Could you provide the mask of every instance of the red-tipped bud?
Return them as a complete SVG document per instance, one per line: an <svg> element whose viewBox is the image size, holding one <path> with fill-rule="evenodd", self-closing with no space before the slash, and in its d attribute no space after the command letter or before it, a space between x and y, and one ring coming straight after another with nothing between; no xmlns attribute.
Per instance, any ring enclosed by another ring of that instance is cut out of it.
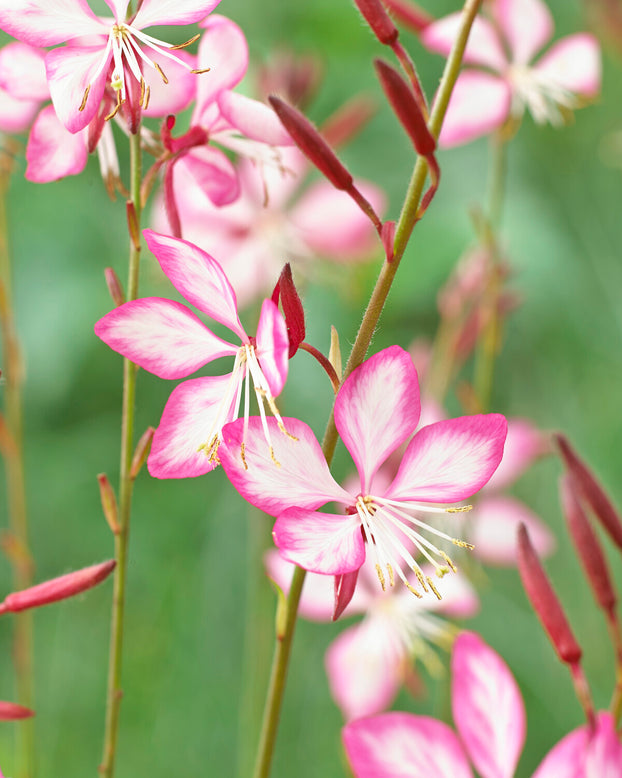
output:
<svg viewBox="0 0 622 778"><path fill-rule="evenodd" d="M120 280L113 268L108 267L104 270L106 283L111 297L115 305L119 306L125 303L125 294Z"/></svg>
<svg viewBox="0 0 622 778"><path fill-rule="evenodd" d="M21 591L9 594L0 605L0 614L10 612L14 613L35 607L39 607L75 596L95 586L105 580L110 574L116 565L116 560L110 560L53 579Z"/></svg>
<svg viewBox="0 0 622 778"><path fill-rule="evenodd" d="M617 599L612 583L605 557L597 538L573 490L571 481L567 475L560 480L560 487L561 499L569 531L578 555L599 605L606 613L613 614L615 610Z"/></svg>
<svg viewBox="0 0 622 778"><path fill-rule="evenodd" d="M15 703L4 701L0 701L0 721L18 720L28 718L29 718L35 715L35 711Z"/></svg>
<svg viewBox="0 0 622 778"><path fill-rule="evenodd" d="M338 147L350 140L364 127L377 112L376 102L367 96L358 95L348 101L331 115L322 125L321 132L327 143L333 147Z"/></svg>
<svg viewBox="0 0 622 778"><path fill-rule="evenodd" d="M287 327L289 342L289 358L292 358L304 340L306 332L304 311L302 303L294 283L290 264L288 263L284 266L272 296L272 300L278 305L279 295Z"/></svg>
<svg viewBox="0 0 622 778"><path fill-rule="evenodd" d="M121 530L118 521L118 510L116 496L113 488L106 474L102 473L97 476L100 489L100 495L103 512L107 522L114 535L119 534Z"/></svg>
<svg viewBox="0 0 622 778"><path fill-rule="evenodd" d="M275 96L270 96L269 101L281 122L299 148L307 157L338 190L350 190L353 184L353 178L328 144L313 124L302 114L294 108Z"/></svg>
<svg viewBox="0 0 622 778"><path fill-rule="evenodd" d="M622 521L605 492L589 469L578 457L566 438L561 434L556 434L554 438L568 471L575 490L590 506L596 516L617 546L622 549Z"/></svg>
<svg viewBox="0 0 622 778"><path fill-rule="evenodd" d="M130 199L126 203L126 209L128 230L133 246L137 252L140 248L140 232L139 223L134 203Z"/></svg>
<svg viewBox="0 0 622 778"><path fill-rule="evenodd" d="M422 9L411 0L383 0L384 4L395 18L407 28L417 33L423 31L434 19L430 14Z"/></svg>
<svg viewBox="0 0 622 778"><path fill-rule="evenodd" d="M530 539L525 525L521 524L518 531L518 567L524 588L530 601L561 660L570 665L578 663L582 655L582 651L572 632L560 603L542 566Z"/></svg>
<svg viewBox="0 0 622 778"><path fill-rule="evenodd" d="M135 481L149 454L153 438L155 432L155 428L149 426L138 442L133 457L130 470L130 478Z"/></svg>
<svg viewBox="0 0 622 778"><path fill-rule="evenodd" d="M380 42L389 46L397 40L398 36L398 31L386 11L380 0L354 0L359 10Z"/></svg>
<svg viewBox="0 0 622 778"><path fill-rule="evenodd" d="M436 140L429 130L421 109L410 87L397 70L381 60L377 59L374 62L378 76L385 94L402 125L408 134L418 154L428 157L436 150Z"/></svg>

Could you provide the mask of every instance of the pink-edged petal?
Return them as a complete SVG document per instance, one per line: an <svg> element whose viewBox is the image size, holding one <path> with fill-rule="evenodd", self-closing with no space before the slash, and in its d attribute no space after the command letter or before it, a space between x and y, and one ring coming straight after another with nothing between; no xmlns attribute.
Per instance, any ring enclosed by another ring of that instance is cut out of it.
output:
<svg viewBox="0 0 622 778"><path fill-rule="evenodd" d="M384 629L390 626L385 619L371 617L352 627L346 628L330 645L324 658L331 694L347 721L379 713L387 709L393 701L402 682L405 662L409 661L398 638Z"/></svg>
<svg viewBox="0 0 622 778"><path fill-rule="evenodd" d="M238 349L214 335L185 305L163 298L141 298L115 308L96 323L94 332L113 349L150 372L164 379L176 379L185 377L209 362L223 356L235 355Z"/></svg>
<svg viewBox="0 0 622 778"><path fill-rule="evenodd" d="M585 771L586 778L619 778L622 774L622 740L617 732L613 716L605 711L598 714L596 731L587 747Z"/></svg>
<svg viewBox="0 0 622 778"><path fill-rule="evenodd" d="M221 92L218 97L218 104L222 115L227 121L247 138L274 146L282 146L293 145L293 141L278 119L273 110L267 105L261 102L232 91L227 90Z"/></svg>
<svg viewBox="0 0 622 778"><path fill-rule="evenodd" d="M274 541L285 559L312 572L330 575L338 575L358 570L365 560L365 545L361 531L360 519L355 515L332 514L298 508L290 508L278 516L272 531Z"/></svg>
<svg viewBox="0 0 622 778"><path fill-rule="evenodd" d="M181 167L191 176L199 187L215 206L225 206L235 201L239 197L240 187L236 170L233 164L222 151L211 146L199 146L193 148L175 163L175 170Z"/></svg>
<svg viewBox="0 0 622 778"><path fill-rule="evenodd" d="M353 371L340 389L335 402L335 423L341 437L353 458L361 477L361 489L367 493L372 478L386 457L404 442L417 426L420 413L420 401L417 374L411 359L407 352L397 346L392 346L374 355Z"/></svg>
<svg viewBox="0 0 622 778"><path fill-rule="evenodd" d="M204 377L185 381L175 388L168 399L158 427L155 432L148 460L148 468L151 475L158 478L182 478L200 476L216 468L217 460L212 461L202 447L209 443L220 430L216 425L219 418L231 419L234 410L232 400L228 409L223 409L222 405L231 377L228 373L224 376Z"/></svg>
<svg viewBox="0 0 622 778"><path fill-rule="evenodd" d="M286 323L277 306L271 300L267 299L263 302L256 335L257 353L263 372L266 378L273 397L278 396L282 390L287 378L288 368L288 362L289 342Z"/></svg>
<svg viewBox="0 0 622 778"><path fill-rule="evenodd" d="M49 99L49 88L46 76L44 60L46 52L42 50L23 43L15 42L7 45L0 50L0 86L14 97L23 100L36 100L43 101Z"/></svg>
<svg viewBox="0 0 622 778"><path fill-rule="evenodd" d="M533 70L544 80L575 94L586 97L593 97L600 91L601 81L601 58L599 45L595 37L586 33L580 33L562 39L553 45L545 55L534 65Z"/></svg>
<svg viewBox="0 0 622 778"><path fill-rule="evenodd" d="M467 70L460 74L452 93L439 138L439 146L447 148L463 144L489 133L501 126L509 115L511 103L511 89L507 82L496 76L487 73Z"/></svg>
<svg viewBox="0 0 622 778"><path fill-rule="evenodd" d="M166 74L168 83L165 84L159 74L149 80L149 99L147 108L142 111L143 115L150 117L163 117L169 114L176 114L188 107L195 97L199 80L206 74L196 74L177 62L149 50L149 57L162 68ZM192 68L196 68L196 58L183 51L176 51L175 56L189 64Z"/></svg>
<svg viewBox="0 0 622 778"><path fill-rule="evenodd" d="M419 430L408 446L397 474L385 496L397 500L411 500L428 502L449 503L466 499L484 486L501 461L508 423L501 414L487 414L461 417L431 424Z"/></svg>
<svg viewBox="0 0 622 778"><path fill-rule="evenodd" d="M567 735L558 742L545 757L531 778L587 778L585 771L585 764L586 750L589 739L588 731L586 726L581 726Z"/></svg>
<svg viewBox="0 0 622 778"><path fill-rule="evenodd" d="M314 253L330 258L334 261L343 262L368 258L380 250L377 235L369 220L347 194L334 188L330 183L322 180L312 185L302 196L291 212L290 218L295 227L300 231L302 239ZM386 204L384 193L375 185L356 180L356 186L379 214L383 213Z"/></svg>
<svg viewBox="0 0 622 778"><path fill-rule="evenodd" d="M150 251L155 255L164 272L176 289L191 303L207 315L231 329L244 342L248 342L248 338L239 320L235 293L219 263L208 254L194 244L146 229L143 234Z"/></svg>
<svg viewBox="0 0 622 778"><path fill-rule="evenodd" d="M26 150L27 167L25 176L28 180L38 183L47 183L71 175L79 174L85 167L88 156L84 132L71 134L58 119L53 106L49 105L41 111L31 129Z"/></svg>
<svg viewBox="0 0 622 778"><path fill-rule="evenodd" d="M18 39L35 46L49 46L64 42L73 38L105 32L105 24L93 14L86 0L0 0L0 28L9 34Z"/></svg>
<svg viewBox="0 0 622 778"><path fill-rule="evenodd" d="M553 19L547 6L540 0L496 0L493 6L493 13L505 38L508 42L513 62L523 65L530 61L552 36L553 32Z"/></svg>
<svg viewBox="0 0 622 778"><path fill-rule="evenodd" d="M464 63L486 66L497 71L503 71L507 64L507 58L498 35L492 24L485 19L477 16L471 29L464 57ZM422 43L429 49L448 57L461 25L461 13L454 13L430 24L422 31L421 36Z"/></svg>
<svg viewBox="0 0 622 778"><path fill-rule="evenodd" d="M16 99L2 89L0 89L0 131L5 132L10 134L23 132L29 127L37 113L39 106L39 101L20 100Z"/></svg>
<svg viewBox="0 0 622 778"><path fill-rule="evenodd" d="M330 473L320 446L309 426L296 418L282 418L289 436L280 431L275 417L268 418L267 422L274 453L274 460L270 454L269 445L264 436L260 417L250 417L245 435L245 422L241 418L223 429L223 442L219 449L219 457L226 472L233 485L244 498L270 515L276 516L288 508L295 506L314 510L332 500L350 504L355 500L335 482ZM241 456L241 446L244 441L247 470Z"/></svg>
<svg viewBox="0 0 622 778"><path fill-rule="evenodd" d="M115 20L121 22L125 21L129 0L104 0L104 1L114 14Z"/></svg>
<svg viewBox="0 0 622 778"><path fill-rule="evenodd" d="M548 437L527 419L514 418L508 420L508 431L502 461L485 488L488 491L504 489L511 484L518 478L538 459L550 451L550 445Z"/></svg>
<svg viewBox="0 0 622 778"><path fill-rule="evenodd" d="M474 632L464 632L455 640L452 657L452 711L455 724L471 760L482 778L512 778L524 743L526 728L524 704L517 684L505 662Z"/></svg>
<svg viewBox="0 0 622 778"><path fill-rule="evenodd" d="M432 718L397 712L391 712L352 722L346 725L343 731L343 739L349 762L356 778L454 778L472 778L472 773L458 739L447 725Z"/></svg>
<svg viewBox="0 0 622 778"><path fill-rule="evenodd" d="M132 24L140 29L155 25L181 25L192 24L200 21L206 16L219 4L220 0L143 0L139 10L134 19Z"/></svg>
<svg viewBox="0 0 622 778"><path fill-rule="evenodd" d="M231 89L241 81L248 67L248 48L245 36L241 28L228 18L220 15L214 15L207 18L199 47L197 68L201 69L210 68L209 72L199 79L196 106L194 117L200 115L205 108L212 103L223 89Z"/></svg>
<svg viewBox="0 0 622 778"><path fill-rule="evenodd" d="M550 555L556 547L555 537L547 525L522 503L512 497L484 497L478 501L469 519L470 527L468 534L469 540L475 547L473 553L485 564L504 566L515 566L517 561L517 553L516 534L520 523L524 523L528 530L530 538L540 558Z"/></svg>
<svg viewBox="0 0 622 778"><path fill-rule="evenodd" d="M58 117L70 132L77 132L85 128L94 117L99 107L104 92L107 74L107 64L100 70L104 52L103 47L87 47L68 46L52 50L46 55L45 62L51 97ZM88 96L81 110L87 88L89 88ZM112 56L111 52L107 55L109 62ZM98 69L100 74L94 77Z"/></svg>

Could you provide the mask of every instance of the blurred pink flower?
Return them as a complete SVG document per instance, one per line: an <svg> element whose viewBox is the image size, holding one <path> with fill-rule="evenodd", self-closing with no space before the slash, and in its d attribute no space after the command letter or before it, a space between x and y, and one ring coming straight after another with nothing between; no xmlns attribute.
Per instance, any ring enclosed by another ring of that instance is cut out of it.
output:
<svg viewBox="0 0 622 778"><path fill-rule="evenodd" d="M264 300L255 339L247 335L239 320L235 293L221 267L213 258L191 243L145 230L145 239L170 281L181 294L201 311L230 329L242 342L237 346L214 335L187 306L171 300L160 298L143 298L126 303L112 310L95 325L95 333L112 348L147 370L164 379L185 378L199 368L222 356L235 357L231 373L188 380L176 387L167 402L159 425L155 432L148 460L149 473L157 478L178 478L202 475L217 467L223 425L237 418L244 394L243 428L249 424L249 383L252 378L261 416L261 426L268 448L272 453L272 440L265 416L264 404L268 406L276 418L270 418L284 434L283 424L273 399L281 392L287 376L289 344L285 322L273 301Z"/></svg>
<svg viewBox="0 0 622 778"><path fill-rule="evenodd" d="M440 145L447 147L465 143L500 127L510 118L520 120L525 110L529 110L536 122L560 125L570 111L581 106L586 99L594 98L600 89L601 73L599 45L593 35L581 33L563 38L536 62L530 65L534 56L552 38L553 22L547 6L540 0L496 0L491 5L491 21L481 17L475 19L465 54L465 61L482 69L466 69L459 77L454 88L439 140ZM460 13L455 13L430 24L420 34L426 48L448 56L460 24Z"/></svg>

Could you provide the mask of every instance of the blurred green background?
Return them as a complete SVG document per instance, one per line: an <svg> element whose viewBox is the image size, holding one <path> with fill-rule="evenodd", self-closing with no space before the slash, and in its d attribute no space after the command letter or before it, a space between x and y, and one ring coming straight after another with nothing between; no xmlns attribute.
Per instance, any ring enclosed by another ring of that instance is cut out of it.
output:
<svg viewBox="0 0 622 778"><path fill-rule="evenodd" d="M118 778L249 775L272 648L274 599L254 550L269 542L270 520L256 514L230 489L222 472L186 482L153 480L144 471L135 485ZM622 506L621 468L622 222L620 215L622 157L608 151L612 134L622 132L622 63L611 50L605 52L602 100L576 114L576 121L562 131L535 126L528 117L510 147L503 238L524 303L509 321L496 371L493 410L531 418L544 429L564 430ZM37 581L111 557L112 539L101 512L96 474L105 471L117 483L121 359L93 335L93 323L111 307L102 269L110 265L126 278L125 204L107 200L94 158L83 175L40 187L24 180L21 160L10 190L9 210L17 313L27 367L25 398L28 492ZM254 61L264 61L277 45L322 57L325 77L308 113L319 123L355 92L364 91L378 99L379 114L342 154L353 173L379 183L389 194L391 216L396 219L413 160L410 145L382 99L373 75L372 57L387 56L347 0L300 2L223 0L218 10L244 27ZM38 774L43 778L94 776L101 757L111 582L77 599L36 612L36 716ZM485 198L489 154L485 140L440 154L442 185L432 207L415 232L373 344L374 351L396 342L406 348L416 336L433 335L437 322L436 295L462 251L475 241L468 210ZM517 775L528 776L554 742L583 720L566 671L556 659L524 597L515 570L490 570L480 614L469 624L504 656L520 683L528 708L528 739ZM330 697L322 664L325 648L344 626L300 622L296 636L274 771L279 778L329 778L346 775L340 742L341 715ZM558 462L539 462L513 491L549 523L559 538L559 550L547 565L585 652L585 665L598 707L607 705L613 681L612 654L605 627L565 535L557 497ZM322 285L323 270L304 293L309 341L327 351L331 323L337 327L345 349L354 339L362 308L377 274L378 262L354 270L341 284ZM279 409L287 415L300 415L321 435L331 404L330 386L307 354L296 355ZM143 372L139 376L138 430L156 424L172 385ZM403 692L395 707L449 718L447 679L429 682L427 696L415 700ZM550 0L558 37L585 28L585 9L578 1ZM429 95L438 83L443 61L403 34ZM10 617L5 617L0 630L0 699L13 699ZM0 725L0 765L12 776L13 723ZM150 271L155 261L145 252L142 293L168 294ZM0 563L0 592L10 590L10 572L7 560ZM427 4L439 16L459 7L454 0ZM619 558L611 547L609 556L621 585ZM257 312L251 309L244 320L252 332ZM346 457L337 459L337 476L346 474Z"/></svg>

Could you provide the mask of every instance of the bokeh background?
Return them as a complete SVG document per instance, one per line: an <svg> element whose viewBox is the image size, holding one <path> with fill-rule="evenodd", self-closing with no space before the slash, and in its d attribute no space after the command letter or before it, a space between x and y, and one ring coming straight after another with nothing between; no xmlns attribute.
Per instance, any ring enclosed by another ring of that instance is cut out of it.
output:
<svg viewBox="0 0 622 778"><path fill-rule="evenodd" d="M274 599L257 554L270 540L270 521L242 503L220 472L185 482L151 480L145 469L136 484L132 524L121 733L117 777L249 776L272 649ZM535 126L528 117L510 147L502 240L515 271L514 286L524 302L508 322L495 376L492 410L530 418L544 429L565 431L621 505L622 285L622 142L622 59L611 45L604 52L603 97L563 130ZM117 482L121 360L93 335L93 323L111 307L102 273L107 265L126 277L125 203L107 200L94 158L83 175L44 186L27 183L19 160L8 198L18 320L27 368L25 396L28 493L37 581L113 556L112 538L101 512L96 474L104 471ZM265 61L278 46L318 56L325 76L308 112L319 123L355 92L366 92L378 101L378 114L342 154L353 173L378 183L388 192L390 216L397 217L413 160L410 145L383 100L373 74L372 57L386 55L348 0L301 2L223 0L218 9L245 29L254 63ZM36 612L37 760L41 778L95 776L102 746L111 583L77 599ZM476 240L468 210L485 198L489 153L487 142L440 153L442 186L426 218L417 226L372 346L373 350L433 334L437 324L436 295L461 253ZM481 613L468 624L503 655L519 681L529 712L527 743L517 774L528 777L550 746L583 719L565 668L559 664L522 592L516 571L489 569L483 582ZM341 715L330 697L322 663L326 647L344 626L298 623L274 771L279 778L336 778L347 774L340 743ZM513 489L556 532L559 548L547 565L585 652L585 665L598 707L607 705L613 682L612 654L605 627L565 535L557 494L559 463L552 458L536 464ZM327 351L331 324L338 328L344 349L352 342L381 259L351 270L328 268L319 261L304 289L309 341ZM306 419L320 436L332 403L329 384L308 355L300 353L293 360L280 411ZM427 693L417 700L402 692L395 707L450 719L448 678L430 679L425 674ZM156 424L172 384L140 372L137 430ZM576 0L550 0L558 37L586 28L586 7ZM430 95L442 70L442 58L425 52L412 35L403 35ZM13 699L10 616L0 624L0 699ZM0 765L12 776L13 723L0 726ZM145 251L142 293L169 294ZM456 0L438 0L427 7L438 16L460 7ZM9 563L0 559L0 592L10 590ZM609 546L609 557L622 585L619 555ZM242 319L253 330L258 310L250 308ZM336 474L347 475L347 457L337 457Z"/></svg>

